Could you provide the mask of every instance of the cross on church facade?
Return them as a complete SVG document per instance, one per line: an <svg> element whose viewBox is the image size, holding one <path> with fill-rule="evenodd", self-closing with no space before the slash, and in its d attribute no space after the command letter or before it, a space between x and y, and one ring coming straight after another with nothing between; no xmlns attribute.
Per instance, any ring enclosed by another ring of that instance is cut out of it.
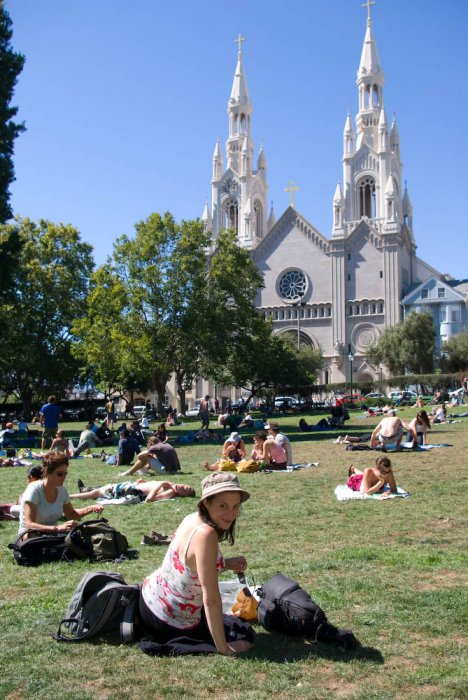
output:
<svg viewBox="0 0 468 700"><path fill-rule="evenodd" d="M238 36L235 40L235 43L238 43L238 52L241 53L242 51L242 44L245 40L245 38L240 32Z"/></svg>
<svg viewBox="0 0 468 700"><path fill-rule="evenodd" d="M370 10L371 6L376 4L375 0L366 0L368 1L364 3L363 2L362 7L367 7L368 13L367 19L370 20L371 20L371 12Z"/></svg>
<svg viewBox="0 0 468 700"><path fill-rule="evenodd" d="M295 191L299 191L300 189L299 187L295 185L294 181L290 180L289 183L289 187L284 190L285 192L289 192L290 194L290 206L294 208L294 193Z"/></svg>

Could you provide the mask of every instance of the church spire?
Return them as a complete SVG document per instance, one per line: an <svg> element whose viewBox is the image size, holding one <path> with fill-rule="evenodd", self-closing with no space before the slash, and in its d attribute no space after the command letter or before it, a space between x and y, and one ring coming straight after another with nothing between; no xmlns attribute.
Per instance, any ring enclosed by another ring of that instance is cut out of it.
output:
<svg viewBox="0 0 468 700"><path fill-rule="evenodd" d="M240 175L240 170L242 165L240 156L243 148L248 150L251 159L253 152L253 144L250 135L250 122L252 110L252 106L247 85L247 80L244 72L242 60L242 43L246 40L240 33L235 41L238 43L238 52L237 63L231 93L228 104L229 126L229 136L226 143L226 154L228 167Z"/></svg>
<svg viewBox="0 0 468 700"><path fill-rule="evenodd" d="M359 92L359 110L356 120L358 135L363 135L371 146L377 146L377 135L376 131L383 106L383 92L384 76L372 30L372 20L370 12L370 8L375 2L368 0L362 7L367 7L368 11L366 31L356 81Z"/></svg>

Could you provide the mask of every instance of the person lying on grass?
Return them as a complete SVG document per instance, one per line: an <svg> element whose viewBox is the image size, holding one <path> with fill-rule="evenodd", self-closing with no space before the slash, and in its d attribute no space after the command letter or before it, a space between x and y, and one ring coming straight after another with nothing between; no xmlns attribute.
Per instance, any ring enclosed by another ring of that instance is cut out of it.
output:
<svg viewBox="0 0 468 700"><path fill-rule="evenodd" d="M83 516L93 513L100 514L103 509L103 505L94 505L76 509L72 506L68 492L64 485L65 480L68 473L69 460L65 453L51 452L42 457L42 478L28 485L22 497L20 514L19 535L27 529L34 529L44 533L66 532L72 529ZM65 522L57 524L62 517L66 518Z"/></svg>
<svg viewBox="0 0 468 700"><path fill-rule="evenodd" d="M123 497L126 495L136 495L140 496L141 500L147 502L166 500L177 497L191 497L195 496L195 491L193 487L183 484L177 484L167 481L146 481L142 479L118 483L110 483L101 487L93 488L86 488L81 480L78 484L81 492L69 496L73 499L95 499L100 498L115 499Z"/></svg>
<svg viewBox="0 0 468 700"><path fill-rule="evenodd" d="M139 610L145 633L154 636L161 644L182 636L206 641L214 645L219 654L229 656L250 649L251 644L244 640L226 640L221 597L218 584L218 573L228 568L237 573L245 572L247 563L243 555L224 559L219 548L219 542L227 540L230 544L234 543L235 528L242 504L250 498L250 494L241 487L235 473L216 472L206 476L202 483L202 496L197 505L197 510L184 518L174 536L161 566L144 579L141 592Z"/></svg>
<svg viewBox="0 0 468 700"><path fill-rule="evenodd" d="M390 459L386 457L378 457L375 463L375 467L367 468L363 471L352 465L349 468L348 474L349 478L347 484L353 491L358 491L363 494L372 495L378 493L383 492L383 497L387 497L392 493L397 493L397 487ZM390 492L382 490L388 485Z"/></svg>

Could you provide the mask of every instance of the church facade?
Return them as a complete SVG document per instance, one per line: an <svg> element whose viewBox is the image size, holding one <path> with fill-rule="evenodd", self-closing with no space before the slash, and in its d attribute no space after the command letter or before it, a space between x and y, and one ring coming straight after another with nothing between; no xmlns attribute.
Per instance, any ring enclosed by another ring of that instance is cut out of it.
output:
<svg viewBox="0 0 468 700"><path fill-rule="evenodd" d="M256 307L273 322L274 332L293 334L299 344L319 349L324 359L319 384L348 381L351 371L356 381L379 381L386 368L373 366L366 355L384 329L402 321L404 312L418 305L412 290L424 289L425 283L447 287L447 278L418 257L413 233L412 206L403 179L399 134L396 122L388 123L384 102L384 77L373 33L369 4L366 30L357 74L358 110L354 123L350 115L346 116L343 135L342 180L337 185L332 204L333 215L331 235L325 236L295 208L291 183L291 204L276 221L273 210L268 213L268 185L266 156L262 146L255 161L251 128L252 106L242 59L242 37L238 38L239 47L235 73L228 105L228 137L225 144L225 159L218 141L214 149L210 204L206 204L202 219L214 242L221 229L232 228L237 232L239 245L249 249L264 278L265 287L257 293ZM456 298L466 328L467 292ZM453 297L447 292L445 301Z"/></svg>

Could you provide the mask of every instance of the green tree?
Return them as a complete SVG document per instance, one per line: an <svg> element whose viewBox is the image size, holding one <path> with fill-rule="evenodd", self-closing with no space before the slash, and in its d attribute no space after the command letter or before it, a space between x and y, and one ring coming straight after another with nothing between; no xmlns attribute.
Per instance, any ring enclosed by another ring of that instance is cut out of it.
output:
<svg viewBox="0 0 468 700"><path fill-rule="evenodd" d="M389 369L391 374L403 374L407 372L418 374L425 374L433 372L436 334L431 314L411 312L402 323L387 329L383 332L378 341L369 351L369 357L375 364L384 363Z"/></svg>
<svg viewBox="0 0 468 700"><path fill-rule="evenodd" d="M142 389L153 388L158 394L158 410L161 411L166 385L175 371L181 404L185 406L185 390L189 387L199 367L206 306L206 247L209 241L199 221L188 221L178 225L168 212L163 216L156 213L137 223L135 239L123 236L116 242L111 260L94 275L88 303L88 315L74 326L74 330L81 340L78 351L92 370L97 381L124 390L131 385Z"/></svg>
<svg viewBox="0 0 468 700"><path fill-rule="evenodd" d="M468 332L465 331L453 337L444 344L442 349L441 364L442 370L445 372L456 372L461 371L466 372L468 369Z"/></svg>
<svg viewBox="0 0 468 700"><path fill-rule="evenodd" d="M9 201L10 197L9 187L15 178L13 161L14 143L17 136L26 129L23 123L14 123L13 118L17 113L18 109L10 105L17 79L23 68L25 57L20 54L14 52L10 44L12 36L12 23L9 15L5 9L3 0L0 0L0 223L4 223L13 216Z"/></svg>
<svg viewBox="0 0 468 700"><path fill-rule="evenodd" d="M17 269L14 274L14 285L3 307L8 323L7 342L3 342L0 357L0 388L6 393L14 393L23 403L25 412L29 412L33 398L62 389L75 380L79 373L79 368L71 352L73 340L71 329L73 319L80 316L84 311L90 273L93 267L92 250L90 245L81 241L79 232L70 225L56 224L43 220L37 224L27 219L20 219L9 227L19 235L21 246Z"/></svg>

